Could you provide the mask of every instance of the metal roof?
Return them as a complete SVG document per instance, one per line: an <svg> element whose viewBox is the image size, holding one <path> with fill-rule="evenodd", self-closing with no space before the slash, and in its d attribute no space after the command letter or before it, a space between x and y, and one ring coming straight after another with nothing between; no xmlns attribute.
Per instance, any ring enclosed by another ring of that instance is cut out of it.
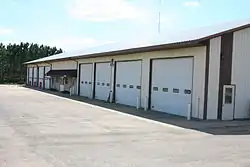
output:
<svg viewBox="0 0 250 167"><path fill-rule="evenodd" d="M180 31L173 34L169 34L166 36L162 34L161 35L157 35L148 40L134 41L133 40L126 42L120 42L103 45L100 46L87 48L83 50L74 51L61 53L43 58L31 61L24 63L25 64L31 64L56 60L71 59L84 58L96 56L96 57L105 55L109 55L131 53L142 52L171 48L185 47L191 46L198 45L202 42L208 39L213 38L227 32L236 31L250 26L250 20L245 20L243 21L231 22L215 25L203 27L187 31Z"/></svg>

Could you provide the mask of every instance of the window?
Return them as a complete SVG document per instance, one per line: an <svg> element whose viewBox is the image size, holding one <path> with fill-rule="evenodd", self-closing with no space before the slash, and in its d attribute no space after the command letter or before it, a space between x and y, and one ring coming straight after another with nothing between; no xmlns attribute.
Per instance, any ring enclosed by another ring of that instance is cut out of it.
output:
<svg viewBox="0 0 250 167"><path fill-rule="evenodd" d="M88 83L91 84L91 82Z"/></svg>
<svg viewBox="0 0 250 167"><path fill-rule="evenodd" d="M117 84L116 87L120 87L120 84Z"/></svg>
<svg viewBox="0 0 250 167"><path fill-rule="evenodd" d="M110 84L108 83L105 85L110 86Z"/></svg>
<svg viewBox="0 0 250 167"><path fill-rule="evenodd" d="M226 88L225 91L225 104L232 104L232 88Z"/></svg>
<svg viewBox="0 0 250 167"><path fill-rule="evenodd" d="M102 86L105 86L105 83L102 83Z"/></svg>
<svg viewBox="0 0 250 167"><path fill-rule="evenodd" d="M100 85L100 82L98 82L97 85Z"/></svg>
<svg viewBox="0 0 250 167"><path fill-rule="evenodd" d="M89 82L85 81L85 85L86 84Z"/></svg>
<svg viewBox="0 0 250 167"><path fill-rule="evenodd" d="M123 87L124 88L126 88L128 86L124 84Z"/></svg>
<svg viewBox="0 0 250 167"><path fill-rule="evenodd" d="M136 88L140 90L141 88L141 86L136 86L138 87Z"/></svg>
<svg viewBox="0 0 250 167"><path fill-rule="evenodd" d="M129 88L134 88L134 86L133 85L129 85Z"/></svg>

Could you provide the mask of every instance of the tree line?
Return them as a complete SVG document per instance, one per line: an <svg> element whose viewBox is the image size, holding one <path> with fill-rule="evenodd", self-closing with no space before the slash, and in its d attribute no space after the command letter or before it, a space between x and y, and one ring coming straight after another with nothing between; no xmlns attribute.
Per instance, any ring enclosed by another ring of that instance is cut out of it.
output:
<svg viewBox="0 0 250 167"><path fill-rule="evenodd" d="M0 43L0 83L16 83L20 84L25 83L27 70L25 65L22 63L40 58L41 58L60 53L62 53L62 49L60 48L52 47L44 45L40 45L32 43L25 43L21 42L20 44L11 44L5 45L2 43Z"/></svg>

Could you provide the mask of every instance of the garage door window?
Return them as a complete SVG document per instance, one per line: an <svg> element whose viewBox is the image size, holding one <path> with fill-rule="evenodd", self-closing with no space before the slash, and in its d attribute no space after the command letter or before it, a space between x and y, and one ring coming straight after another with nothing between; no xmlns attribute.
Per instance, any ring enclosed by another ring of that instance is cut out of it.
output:
<svg viewBox="0 0 250 167"><path fill-rule="evenodd" d="M163 88L162 91L164 92L168 92L168 88Z"/></svg>
<svg viewBox="0 0 250 167"><path fill-rule="evenodd" d="M129 88L134 88L134 86L132 85L130 85Z"/></svg>
<svg viewBox="0 0 250 167"><path fill-rule="evenodd" d="M186 94L191 94L191 90L185 89L184 92Z"/></svg>
<svg viewBox="0 0 250 167"><path fill-rule="evenodd" d="M126 88L128 86L124 84L123 87L124 88Z"/></svg>
<svg viewBox="0 0 250 167"><path fill-rule="evenodd" d="M174 88L173 91L173 93L179 93L179 89Z"/></svg>
<svg viewBox="0 0 250 167"><path fill-rule="evenodd" d="M158 87L153 87L153 91L158 91Z"/></svg>
<svg viewBox="0 0 250 167"><path fill-rule="evenodd" d="M120 87L120 84L115 85L118 87Z"/></svg>
<svg viewBox="0 0 250 167"><path fill-rule="evenodd" d="M232 88L226 88L225 91L225 104L232 104L232 93L233 95L232 91L233 92Z"/></svg>

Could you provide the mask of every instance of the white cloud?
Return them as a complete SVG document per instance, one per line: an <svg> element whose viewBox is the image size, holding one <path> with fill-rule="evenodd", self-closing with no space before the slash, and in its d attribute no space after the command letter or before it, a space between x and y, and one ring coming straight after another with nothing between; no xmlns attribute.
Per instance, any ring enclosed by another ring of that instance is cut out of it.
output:
<svg viewBox="0 0 250 167"><path fill-rule="evenodd" d="M82 49L92 47L101 45L111 43L114 41L102 40L98 40L94 38L86 37L88 38L82 38L68 37L66 38L65 38L53 40L52 41L48 43L48 45L53 46L59 47L66 51Z"/></svg>
<svg viewBox="0 0 250 167"><path fill-rule="evenodd" d="M185 1L183 5L189 7L197 7L201 5L199 1L186 1L186 3Z"/></svg>
<svg viewBox="0 0 250 167"><path fill-rule="evenodd" d="M143 12L134 6L126 0L70 0L69 3L68 11L70 15L76 18L81 19L92 21L112 21L120 19L134 19L142 16Z"/></svg>
<svg viewBox="0 0 250 167"><path fill-rule="evenodd" d="M4 35L13 33L13 30L11 29L5 28L1 28L0 26L0 35Z"/></svg>

